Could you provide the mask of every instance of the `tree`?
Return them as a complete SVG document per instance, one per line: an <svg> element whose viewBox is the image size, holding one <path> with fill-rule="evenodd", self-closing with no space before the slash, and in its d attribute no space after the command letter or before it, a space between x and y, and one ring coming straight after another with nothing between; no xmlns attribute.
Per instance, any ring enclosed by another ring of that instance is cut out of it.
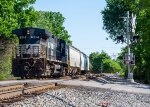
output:
<svg viewBox="0 0 150 107"><path fill-rule="evenodd" d="M70 44L73 42L68 38L70 38L70 34L69 36L68 32L63 25L63 24L65 20L65 19L60 12L49 12L39 11L37 12L39 17L38 18L34 23L33 25L34 27L38 27L41 28L46 29L54 35L64 40Z"/></svg>
<svg viewBox="0 0 150 107"><path fill-rule="evenodd" d="M10 1L6 0L1 0L0 3L0 13L1 11L0 18L0 34L4 34L9 37L10 35L11 37L11 32L12 30L17 28L24 27L28 26L32 24L32 21L36 20L35 19L35 12L32 6L30 5L34 3L35 3L36 0L8 0Z"/></svg>
<svg viewBox="0 0 150 107"><path fill-rule="evenodd" d="M14 43L15 45L17 40L18 40L16 36L11 34L12 30L16 29L17 28L29 26L33 23L31 22L34 21L36 17L35 16L36 14L31 4L35 3L36 0L1 0L0 3L0 57L0 79L7 79L11 74L11 66L12 58L14 50Z"/></svg>
<svg viewBox="0 0 150 107"><path fill-rule="evenodd" d="M126 15L126 11L129 10L129 5L128 5L123 1L125 0L106 0L107 5L103 11L101 12L103 17L103 29L107 31L106 32L110 34L109 37L115 41L116 41L117 37L117 36L124 35L126 31L125 25L125 21L123 17L127 16Z"/></svg>
<svg viewBox="0 0 150 107"><path fill-rule="evenodd" d="M127 11L131 11L129 12L132 13L136 14L136 34L140 35L140 41L137 43L132 43L131 47L131 51L133 52L136 57L136 64L133 70L135 74L134 76L139 79L141 79L149 82L150 84L150 66L149 68L150 61L149 63L150 56L149 58L150 50L150 44L149 46L150 40L150 32L149 28L150 24L150 1L144 0L106 0L107 4L106 8L102 11L104 25L104 29L109 33L111 38L114 40L116 40L115 38L122 33L125 33L124 26L126 24L124 20L119 17L121 17L125 15L123 14ZM131 27L130 28L131 30Z"/></svg>
<svg viewBox="0 0 150 107"><path fill-rule="evenodd" d="M103 69L102 68L103 59L107 58L106 59L110 58L106 53L102 51L101 53L97 52L94 52L89 55L91 56L89 56L92 67L92 71L95 72L99 72Z"/></svg>
<svg viewBox="0 0 150 107"><path fill-rule="evenodd" d="M122 72L122 69L120 65L117 61L109 59L104 59L103 64L103 69L104 67L103 72L110 73L114 73L118 72L118 73Z"/></svg>
<svg viewBox="0 0 150 107"><path fill-rule="evenodd" d="M10 1L6 0L1 0L0 3L0 14L1 12L0 17L0 34L4 34L8 36L9 35L10 37L10 33L14 27L15 28L17 25L17 20L15 20L16 17L14 13L14 4L15 6L14 0L8 0Z"/></svg>
<svg viewBox="0 0 150 107"><path fill-rule="evenodd" d="M101 53L97 52L91 53L89 59L90 57L90 61L92 66L92 70L94 73L98 73L102 72L105 73L103 72L107 73L111 73L122 72L122 69L118 62L114 60L113 61L109 55L108 57L108 54L103 51Z"/></svg>

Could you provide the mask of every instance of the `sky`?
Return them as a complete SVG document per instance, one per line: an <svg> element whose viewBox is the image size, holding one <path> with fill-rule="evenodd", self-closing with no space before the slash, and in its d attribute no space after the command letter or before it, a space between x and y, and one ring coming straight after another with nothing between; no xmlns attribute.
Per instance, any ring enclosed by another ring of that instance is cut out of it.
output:
<svg viewBox="0 0 150 107"><path fill-rule="evenodd" d="M93 52L100 52L103 50L107 53L112 57L116 57L113 55L117 55L120 51L122 46L121 44L115 44L111 39L107 40L105 39L110 35L108 34L107 34L105 30L102 29L103 25L103 22L101 12L104 8L106 5L106 4L105 0L37 0L34 6L35 10L50 11L55 12L59 12L66 18L65 21L64 26L71 36L71 40L73 41L73 46L74 46L80 50L88 55Z"/></svg>

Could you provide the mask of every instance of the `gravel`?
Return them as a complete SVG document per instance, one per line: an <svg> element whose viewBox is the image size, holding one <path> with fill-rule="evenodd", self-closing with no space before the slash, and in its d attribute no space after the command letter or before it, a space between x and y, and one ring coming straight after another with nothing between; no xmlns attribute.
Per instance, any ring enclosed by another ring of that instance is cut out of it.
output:
<svg viewBox="0 0 150 107"><path fill-rule="evenodd" d="M115 91L108 89L104 89L92 87L82 86L71 86L73 87L68 87L49 91L37 96L32 97L19 102L12 103L9 107L100 107L102 104L107 103L110 105L107 107L150 107L150 94L139 94L121 91Z"/></svg>

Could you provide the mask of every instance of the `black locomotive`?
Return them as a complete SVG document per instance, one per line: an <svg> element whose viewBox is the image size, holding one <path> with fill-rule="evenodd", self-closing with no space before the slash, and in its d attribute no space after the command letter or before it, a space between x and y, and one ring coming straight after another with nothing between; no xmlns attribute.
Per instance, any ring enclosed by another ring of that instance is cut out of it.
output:
<svg viewBox="0 0 150 107"><path fill-rule="evenodd" d="M71 75L81 74L87 72L89 69L89 58L82 52L76 48L67 44L64 40L58 38L49 32L44 29L28 27L24 28L18 29L12 31L12 33L17 35L19 39L19 44L16 48L16 54L14 59L13 57L13 67L12 72L14 76L23 78L42 77L60 76Z"/></svg>

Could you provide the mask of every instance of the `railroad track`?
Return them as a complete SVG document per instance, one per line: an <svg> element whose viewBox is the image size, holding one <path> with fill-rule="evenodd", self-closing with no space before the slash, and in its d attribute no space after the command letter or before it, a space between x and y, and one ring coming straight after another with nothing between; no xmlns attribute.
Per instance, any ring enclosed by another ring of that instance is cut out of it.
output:
<svg viewBox="0 0 150 107"><path fill-rule="evenodd" d="M50 89L57 89L61 88L68 87L67 85L57 85L57 83L39 83L41 84L37 83L33 84L34 83L22 83L18 84L4 86L0 86L0 107L3 106L1 107L6 107L3 105L8 105L14 102L22 100L26 98L31 97L34 95L37 95L41 93L45 92ZM88 79L84 76L82 76L72 77L68 76L64 78L60 78L63 79L66 81L66 80L75 79L86 80Z"/></svg>
<svg viewBox="0 0 150 107"><path fill-rule="evenodd" d="M14 101L18 101L23 99L27 97L29 97L36 94L39 94L46 91L50 89L53 89L57 87L57 84L55 83L44 83L39 85L33 84L35 85L27 84L20 84L5 86L1 86L0 89L0 107L5 107L5 105L13 102Z"/></svg>

